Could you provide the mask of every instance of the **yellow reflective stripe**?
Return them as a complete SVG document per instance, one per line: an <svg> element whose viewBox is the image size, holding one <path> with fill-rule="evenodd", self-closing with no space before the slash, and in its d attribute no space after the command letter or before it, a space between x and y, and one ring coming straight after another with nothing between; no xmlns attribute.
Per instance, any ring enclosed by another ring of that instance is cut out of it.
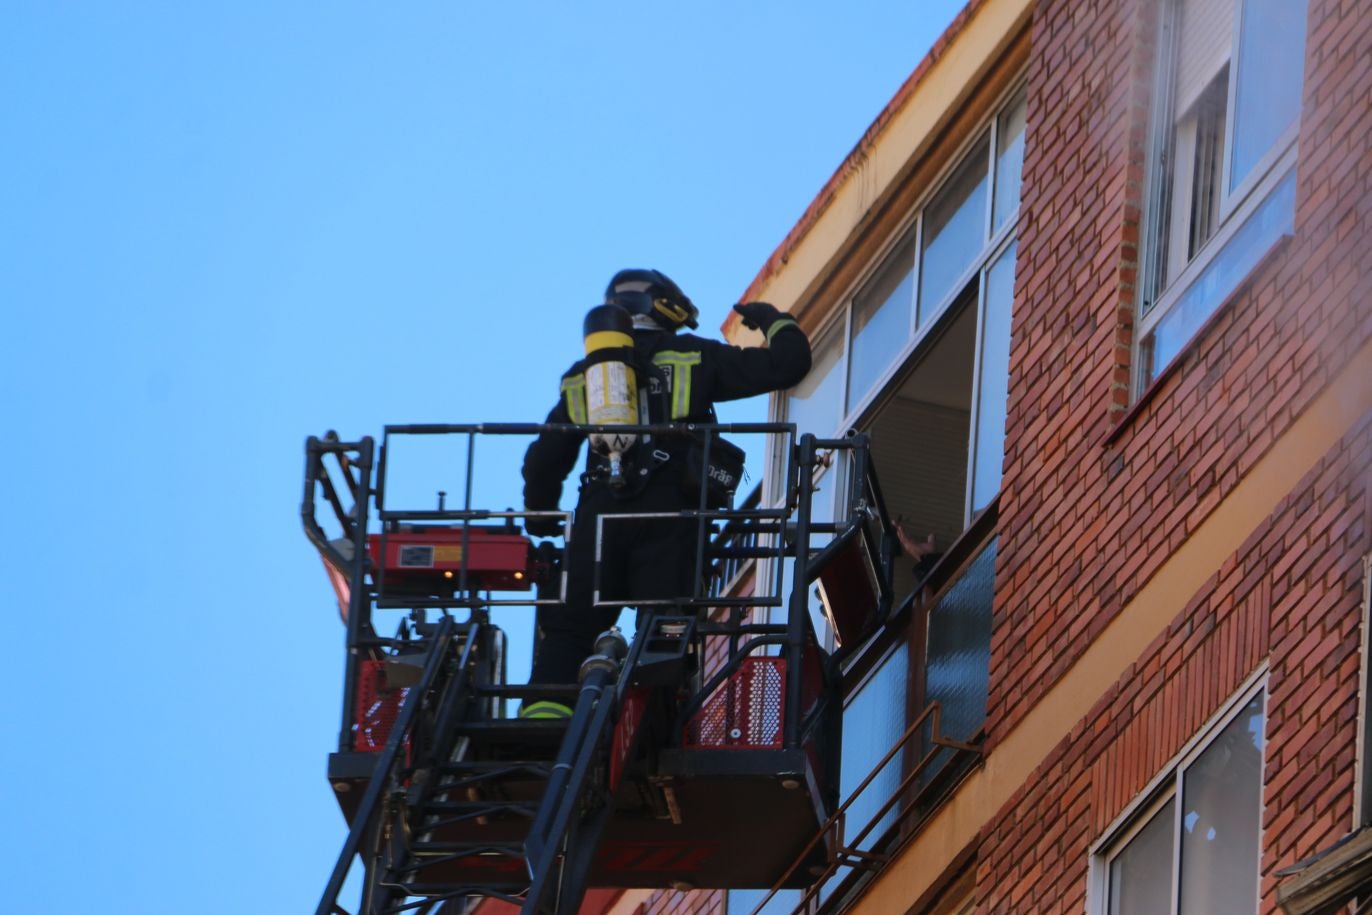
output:
<svg viewBox="0 0 1372 915"><path fill-rule="evenodd" d="M788 326L796 326L797 322L790 318L782 318L773 322L766 334L766 339L769 344L775 334L781 329Z"/></svg>
<svg viewBox="0 0 1372 915"><path fill-rule="evenodd" d="M589 334L584 338L585 350L587 355L599 349L634 346L632 335L618 331L597 331Z"/></svg>
<svg viewBox="0 0 1372 915"><path fill-rule="evenodd" d="M584 376L579 374L562 379L561 390L563 394L570 420L574 424L587 424L587 411Z"/></svg>
<svg viewBox="0 0 1372 915"><path fill-rule="evenodd" d="M679 419L689 415L690 405L692 367L700 364L702 356L699 352L662 351L654 355L653 360L656 365L670 367L672 371L672 387L671 420Z"/></svg>

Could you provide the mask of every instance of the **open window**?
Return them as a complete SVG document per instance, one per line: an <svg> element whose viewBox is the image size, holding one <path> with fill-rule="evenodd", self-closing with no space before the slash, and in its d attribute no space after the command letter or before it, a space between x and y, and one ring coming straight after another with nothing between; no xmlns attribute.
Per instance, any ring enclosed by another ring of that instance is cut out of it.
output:
<svg viewBox="0 0 1372 915"><path fill-rule="evenodd" d="M1140 296L1138 388L1144 387L1164 369L1279 239L1292 231L1294 218L1294 177L1295 143L1302 93L1307 0L1161 0L1152 124L1150 128L1148 182Z"/></svg>
<svg viewBox="0 0 1372 915"><path fill-rule="evenodd" d="M896 233L851 294L812 337L814 360L810 375L793 390L778 396L774 416L821 437L836 437L853 428L871 433L873 458L890 513L903 517L905 530L921 539L933 534L935 552L945 550L992 503L999 490L1003 460L1017 225L1025 125L1025 92L1010 91L986 128L973 136L913 218ZM823 470L815 510L842 514L844 467ZM901 561L896 591L898 598L916 582L911 563ZM783 485L774 471L768 491L772 500L781 499Z"/></svg>

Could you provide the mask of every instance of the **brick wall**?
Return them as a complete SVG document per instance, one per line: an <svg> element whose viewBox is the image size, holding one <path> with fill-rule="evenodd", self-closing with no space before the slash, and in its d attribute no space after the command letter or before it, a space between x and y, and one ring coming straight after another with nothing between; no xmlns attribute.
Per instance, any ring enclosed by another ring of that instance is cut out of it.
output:
<svg viewBox="0 0 1372 915"><path fill-rule="evenodd" d="M1359 660L1357 649L1362 584L1360 558L1372 542L1366 525L1370 506L1367 468L1372 460L1372 414L1323 459L1211 579L1032 776L982 834L977 879L978 913L1084 912L1089 848L1269 654L1262 863L1263 912L1275 907L1275 870L1329 844L1351 827Z"/></svg>
<svg viewBox="0 0 1372 915"><path fill-rule="evenodd" d="M1142 139L1151 69L1152 0L1117 3L1046 0L1034 10L1024 185L1014 325L989 715L991 746L1043 694L1281 435L1372 332L1372 212L1372 70L1372 17L1355 15L1355 4L1313 0L1298 174L1296 236L1278 246L1134 410L1120 411L1121 378L1127 377L1143 156Z"/></svg>
<svg viewBox="0 0 1372 915"><path fill-rule="evenodd" d="M990 752L1257 463L1372 334L1372 18L1357 0L1312 0L1297 179L1296 233L1280 244L1135 406L1129 391L1155 0L1041 0L1032 14L1026 139L988 721ZM1219 569L986 827L978 844L976 894L978 913L1083 912L1090 847L1264 659L1269 664L1261 888L1264 912L1275 910L1275 870L1332 843L1352 825L1358 667L1359 557L1370 548L1372 418L1365 417L1285 496L1270 516ZM723 910L723 894L660 893L641 915Z"/></svg>

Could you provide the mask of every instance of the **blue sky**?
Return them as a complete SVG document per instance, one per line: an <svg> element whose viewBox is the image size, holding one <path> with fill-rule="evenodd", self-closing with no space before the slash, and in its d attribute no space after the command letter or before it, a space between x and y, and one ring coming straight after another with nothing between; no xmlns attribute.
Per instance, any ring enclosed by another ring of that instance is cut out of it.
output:
<svg viewBox="0 0 1372 915"><path fill-rule="evenodd" d="M672 275L703 310L702 331L714 334L727 309L961 5L957 3L434 3L11 3L0 12L0 389L6 517L0 536L0 597L13 639L2 675L10 721L0 784L0 865L6 913L292 913L313 909L344 832L323 768L337 735L343 637L326 580L298 525L304 439L332 427L351 439L399 422L539 421L552 404L561 370L580 353L580 321L617 268L652 265ZM459 489L461 477L439 453L416 453L407 485L424 508L437 488ZM519 500L517 466L494 458L478 472L478 501L499 508ZM725 420L761 420L760 399L724 412Z"/></svg>

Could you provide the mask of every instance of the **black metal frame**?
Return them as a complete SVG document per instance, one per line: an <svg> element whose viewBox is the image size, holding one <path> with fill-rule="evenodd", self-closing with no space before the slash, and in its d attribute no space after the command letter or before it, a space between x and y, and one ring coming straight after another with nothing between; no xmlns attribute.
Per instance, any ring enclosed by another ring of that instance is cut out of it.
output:
<svg viewBox="0 0 1372 915"><path fill-rule="evenodd" d="M538 774L549 781L525 848L425 848L424 866L396 864L417 845L404 837L422 827L405 819L407 811L428 810L430 829L438 813L458 819L492 814L496 807L435 801L438 779L416 774L443 771L451 754L456 723L473 712L470 701L483 674L473 649L490 638L487 607L555 603L549 598L505 600L470 589L464 561L453 597L423 598L387 594L383 571L371 569L367 557L368 506L374 501L384 553L386 533L403 521L461 525L465 538L469 523L547 513L481 510L471 506L477 435L588 434L602 430L703 438L706 461L714 438L726 434L766 434L786 437L786 502L765 508L756 493L736 509L709 509L706 481L702 480L697 506L676 514L697 522L696 581L750 559L794 562L793 592L783 601L779 572L767 592L741 596L698 585L691 597L672 602L683 609L729 608L727 620L700 623L696 637L728 636L727 657L679 711L673 734L751 654L776 652L786 658L782 739L785 750L799 749L821 720L836 721L837 697L804 709L803 658L812 639L807 591L835 549L810 550L811 534L831 534L839 544L867 525L876 526L881 584L877 622L890 617L892 565L898 546L867 452L865 434L831 441L796 435L791 424L666 424L620 427L549 424L431 424L387 426L376 465L372 438L342 443L334 433L308 440L302 521L307 535L330 564L347 572L350 585L340 751L351 751L361 661L387 657L387 651L427 652L421 681L410 690L375 769L316 913L344 912L336 900L354 858L361 854L367 871L362 912L425 910L463 896L487 895L523 903L525 913L565 912L570 899L579 899L608 806L601 804L599 816L574 816L595 789L592 769L613 728L625 680L595 675L580 689L571 729L552 768ZM401 510L386 508L385 497L391 436L461 435L468 440L463 506L457 509ZM473 854L524 856L531 871L528 889L427 884L418 878L424 867ZM813 523L810 510L821 451L852 452L851 510L838 522ZM321 500L330 507L352 550L347 557L328 538L315 513ZM394 638L378 637L372 611L391 607L410 610ZM743 623L746 608L787 606L786 623ZM828 761L828 803L837 803L837 756ZM838 656L822 671L827 683L839 683ZM540 687L507 687L505 695L540 696ZM406 764L399 749L407 743L421 757ZM461 608L471 613L466 623L456 623L448 611ZM449 793L469 783L449 778L441 790ZM443 611L436 625L426 619L429 608ZM861 645L843 646L845 656Z"/></svg>

